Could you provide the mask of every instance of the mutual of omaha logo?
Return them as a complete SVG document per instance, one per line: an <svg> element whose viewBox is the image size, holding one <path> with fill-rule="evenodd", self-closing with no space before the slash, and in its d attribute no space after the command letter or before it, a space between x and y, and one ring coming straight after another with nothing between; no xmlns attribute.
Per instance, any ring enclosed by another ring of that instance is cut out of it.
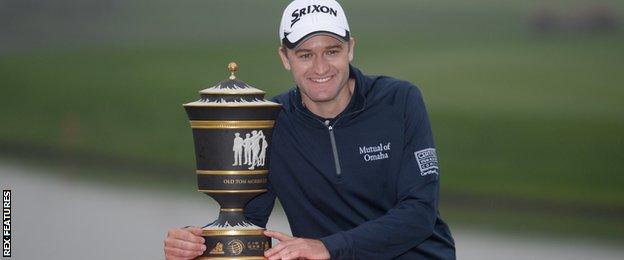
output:
<svg viewBox="0 0 624 260"><path fill-rule="evenodd" d="M367 162L372 161L381 160L389 158L389 154L388 153L391 149L391 143L389 142L387 143L379 143L378 145L370 146L360 146L359 149L359 154L363 156L363 160Z"/></svg>
<svg viewBox="0 0 624 260"><path fill-rule="evenodd" d="M235 239L228 242L227 247L230 252L234 255L240 255L244 249L245 247L244 243L241 241L237 239Z"/></svg>
<svg viewBox="0 0 624 260"><path fill-rule="evenodd" d="M436 151L435 148L429 148L414 152L420 171L421 175L424 176L431 174L438 174L439 169Z"/></svg>
<svg viewBox="0 0 624 260"><path fill-rule="evenodd" d="M234 155L233 166L248 166L248 170L253 170L257 167L266 165L265 164L266 153L268 148L268 143L262 130L254 130L249 133L242 133L237 132L234 134L233 145L233 151Z"/></svg>

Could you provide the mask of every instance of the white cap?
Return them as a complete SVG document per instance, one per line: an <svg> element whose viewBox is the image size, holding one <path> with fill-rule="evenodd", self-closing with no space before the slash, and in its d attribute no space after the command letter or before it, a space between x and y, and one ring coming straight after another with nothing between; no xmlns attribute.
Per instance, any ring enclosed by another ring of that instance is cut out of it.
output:
<svg viewBox="0 0 624 260"><path fill-rule="evenodd" d="M294 0L284 10L280 25L279 34L279 38L282 44L288 48L292 49L311 36L320 33L324 33L344 41L349 41L349 27L345 13L339 3L334 0Z"/></svg>

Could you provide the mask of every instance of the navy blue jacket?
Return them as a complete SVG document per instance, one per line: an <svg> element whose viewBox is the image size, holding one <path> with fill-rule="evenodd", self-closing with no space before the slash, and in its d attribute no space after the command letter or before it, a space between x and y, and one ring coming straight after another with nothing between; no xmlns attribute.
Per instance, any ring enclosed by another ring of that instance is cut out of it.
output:
<svg viewBox="0 0 624 260"><path fill-rule="evenodd" d="M438 212L439 171L429 119L419 90L411 83L383 76L373 77L363 75L358 69L350 67L350 77L356 81L354 94L346 109L334 119L328 120L320 118L302 106L300 92L295 88L273 99L283 105L275 126L272 138L270 160L269 191L253 199L246 207L245 213L249 220L261 226L265 226L277 196L282 204L294 236L320 239L328 249L333 259L455 259L454 242L448 227L441 219Z"/></svg>

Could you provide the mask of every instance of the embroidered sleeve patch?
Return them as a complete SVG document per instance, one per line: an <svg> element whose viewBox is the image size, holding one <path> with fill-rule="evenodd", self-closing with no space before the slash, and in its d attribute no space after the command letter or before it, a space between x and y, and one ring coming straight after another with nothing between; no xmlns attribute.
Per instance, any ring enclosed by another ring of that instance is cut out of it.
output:
<svg viewBox="0 0 624 260"><path fill-rule="evenodd" d="M424 176L431 174L438 174L439 167L438 164L437 156L435 148L428 148L414 152L420 171L421 175Z"/></svg>

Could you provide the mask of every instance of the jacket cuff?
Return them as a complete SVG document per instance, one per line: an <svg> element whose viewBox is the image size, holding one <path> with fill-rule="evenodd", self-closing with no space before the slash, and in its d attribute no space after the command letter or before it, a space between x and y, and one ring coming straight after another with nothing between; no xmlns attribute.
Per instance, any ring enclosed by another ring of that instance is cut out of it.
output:
<svg viewBox="0 0 624 260"><path fill-rule="evenodd" d="M347 240L343 232L339 232L325 237L319 238L329 252L331 257L331 259L335 259L348 258L349 254L348 255L349 250L350 252Z"/></svg>

